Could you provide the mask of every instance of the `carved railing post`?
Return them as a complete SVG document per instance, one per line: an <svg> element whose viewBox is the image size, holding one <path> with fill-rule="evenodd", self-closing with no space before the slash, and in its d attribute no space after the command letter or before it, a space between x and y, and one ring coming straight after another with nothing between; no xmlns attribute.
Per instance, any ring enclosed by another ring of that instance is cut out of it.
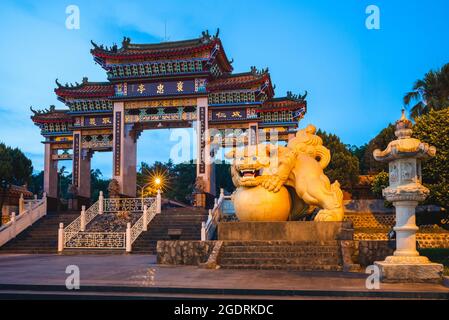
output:
<svg viewBox="0 0 449 320"><path fill-rule="evenodd" d="M147 219L148 221L147 212L148 208L147 205L144 205L143 216L143 231L147 231L147 226L148 222Z"/></svg>
<svg viewBox="0 0 449 320"><path fill-rule="evenodd" d="M203 220L201 228L201 241L206 241L206 224Z"/></svg>
<svg viewBox="0 0 449 320"><path fill-rule="evenodd" d="M64 235L64 224L62 223L59 224L58 235L58 251L59 253L63 251L64 245L64 240L65 242Z"/></svg>
<svg viewBox="0 0 449 320"><path fill-rule="evenodd" d="M24 204L24 197L22 192L19 199L19 215L21 214L25 211Z"/></svg>
<svg viewBox="0 0 449 320"><path fill-rule="evenodd" d="M12 238L15 238L16 236L16 214L17 213L13 212L11 214L10 220L11 218L11 230Z"/></svg>
<svg viewBox="0 0 449 320"><path fill-rule="evenodd" d="M156 212L157 214L161 213L161 204L162 206L161 191L159 190L157 191L156 204Z"/></svg>
<svg viewBox="0 0 449 320"><path fill-rule="evenodd" d="M85 213L86 208L84 204L82 207L80 219L80 231L84 232L86 227L86 211Z"/></svg>
<svg viewBox="0 0 449 320"><path fill-rule="evenodd" d="M104 198L103 191L100 191L99 194L99 200L98 198L99 203L99 207L98 214L101 215L103 214L104 210Z"/></svg>
<svg viewBox="0 0 449 320"><path fill-rule="evenodd" d="M125 237L126 245L126 252L128 253L132 251L131 234L131 223L128 222L127 225L126 233Z"/></svg>

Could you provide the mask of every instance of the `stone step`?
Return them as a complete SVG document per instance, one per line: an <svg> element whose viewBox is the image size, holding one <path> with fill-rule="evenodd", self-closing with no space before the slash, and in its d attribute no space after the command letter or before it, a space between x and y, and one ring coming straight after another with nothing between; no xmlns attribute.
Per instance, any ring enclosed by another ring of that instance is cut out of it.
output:
<svg viewBox="0 0 449 320"><path fill-rule="evenodd" d="M178 240L200 240L201 236L201 228L202 222L206 221L208 216L206 210L197 208L172 208L165 210L163 209L161 214L156 215L149 225L147 232L143 232L133 244L133 252L156 254L156 248L157 240L170 240L172 237L168 235L169 229L181 229L181 234Z"/></svg>
<svg viewBox="0 0 449 320"><path fill-rule="evenodd" d="M243 253L248 252L264 252L268 253L275 252L293 252L304 253L311 252L330 253L339 251L339 246L224 246L222 250L225 252L234 252L238 253L239 252Z"/></svg>
<svg viewBox="0 0 449 320"><path fill-rule="evenodd" d="M252 257L243 256L237 257L220 257L219 262L220 265L231 264L254 264L258 265L263 264L311 264L316 265L337 264L337 266L339 262L339 258L337 255L331 256L330 255L324 256L305 256L273 257L268 257L264 255L258 255L260 256Z"/></svg>
<svg viewBox="0 0 449 320"><path fill-rule="evenodd" d="M236 246L297 246L301 247L318 246L338 246L338 241L287 241L277 240L267 241L261 240L259 241L224 241L223 243L225 247Z"/></svg>
<svg viewBox="0 0 449 320"><path fill-rule="evenodd" d="M234 252L229 252L225 251L219 254L222 259L231 258L290 258L305 258L310 259L326 257L338 259L341 256L339 252L293 252Z"/></svg>
<svg viewBox="0 0 449 320"><path fill-rule="evenodd" d="M240 264L233 265L229 264L230 265L222 265L221 268L226 269L249 269L272 270L277 270L300 271L342 271L343 269L342 267L334 264L328 265L311 265L291 264L287 265L283 264L279 265L273 264L246 265Z"/></svg>
<svg viewBox="0 0 449 320"><path fill-rule="evenodd" d="M155 236L167 236L169 233L168 229L166 230L155 232L154 231L149 229L150 230L142 232L142 238L145 238L152 235ZM199 230L195 231L187 232L181 231L181 235L197 235L199 236L201 232ZM177 229L179 228L174 228Z"/></svg>
<svg viewBox="0 0 449 320"><path fill-rule="evenodd" d="M25 249L23 250L19 248L12 250L2 250L0 251L0 255L3 254L50 254L57 253L57 248L47 248Z"/></svg>
<svg viewBox="0 0 449 320"><path fill-rule="evenodd" d="M113 254L120 255L126 254L126 253L125 249L63 249L65 250L61 253L64 255L77 255L81 254L84 255L88 254L89 255L109 255Z"/></svg>
<svg viewBox="0 0 449 320"><path fill-rule="evenodd" d="M0 254L15 253L25 254L26 253L30 254L37 253L56 253L57 249L57 240L59 223L62 222L67 225L80 216L72 214L48 214L42 218L25 230L15 238L0 248Z"/></svg>

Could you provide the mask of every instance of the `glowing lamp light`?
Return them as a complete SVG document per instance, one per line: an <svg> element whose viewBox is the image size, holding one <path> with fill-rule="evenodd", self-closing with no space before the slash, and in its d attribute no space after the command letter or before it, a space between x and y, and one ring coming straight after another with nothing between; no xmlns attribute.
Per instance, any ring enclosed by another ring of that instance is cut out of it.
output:
<svg viewBox="0 0 449 320"><path fill-rule="evenodd" d="M161 184L161 180L159 177L155 179L155 184L159 186Z"/></svg>

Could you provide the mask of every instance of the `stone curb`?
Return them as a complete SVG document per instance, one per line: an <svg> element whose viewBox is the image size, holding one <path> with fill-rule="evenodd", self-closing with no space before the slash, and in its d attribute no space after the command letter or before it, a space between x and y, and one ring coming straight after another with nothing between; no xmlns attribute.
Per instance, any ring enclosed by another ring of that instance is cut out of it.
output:
<svg viewBox="0 0 449 320"><path fill-rule="evenodd" d="M205 263L201 263L197 266L200 268L207 269L216 269L220 267L218 264L218 259L223 243L223 241L215 241L215 243L211 253L210 254L207 261Z"/></svg>
<svg viewBox="0 0 449 320"><path fill-rule="evenodd" d="M443 285L449 288L449 276L443 276Z"/></svg>

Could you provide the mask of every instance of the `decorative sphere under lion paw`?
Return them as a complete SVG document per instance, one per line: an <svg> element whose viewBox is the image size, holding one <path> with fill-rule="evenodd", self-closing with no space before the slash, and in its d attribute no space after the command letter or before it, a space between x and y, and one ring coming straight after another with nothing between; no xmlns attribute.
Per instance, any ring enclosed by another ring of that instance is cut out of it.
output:
<svg viewBox="0 0 449 320"><path fill-rule="evenodd" d="M284 187L281 188L279 192L273 193L260 186L248 188L241 187L236 190L232 196L235 212L239 220L243 222L256 221L286 221L288 220L291 208L291 200L288 190Z"/></svg>

